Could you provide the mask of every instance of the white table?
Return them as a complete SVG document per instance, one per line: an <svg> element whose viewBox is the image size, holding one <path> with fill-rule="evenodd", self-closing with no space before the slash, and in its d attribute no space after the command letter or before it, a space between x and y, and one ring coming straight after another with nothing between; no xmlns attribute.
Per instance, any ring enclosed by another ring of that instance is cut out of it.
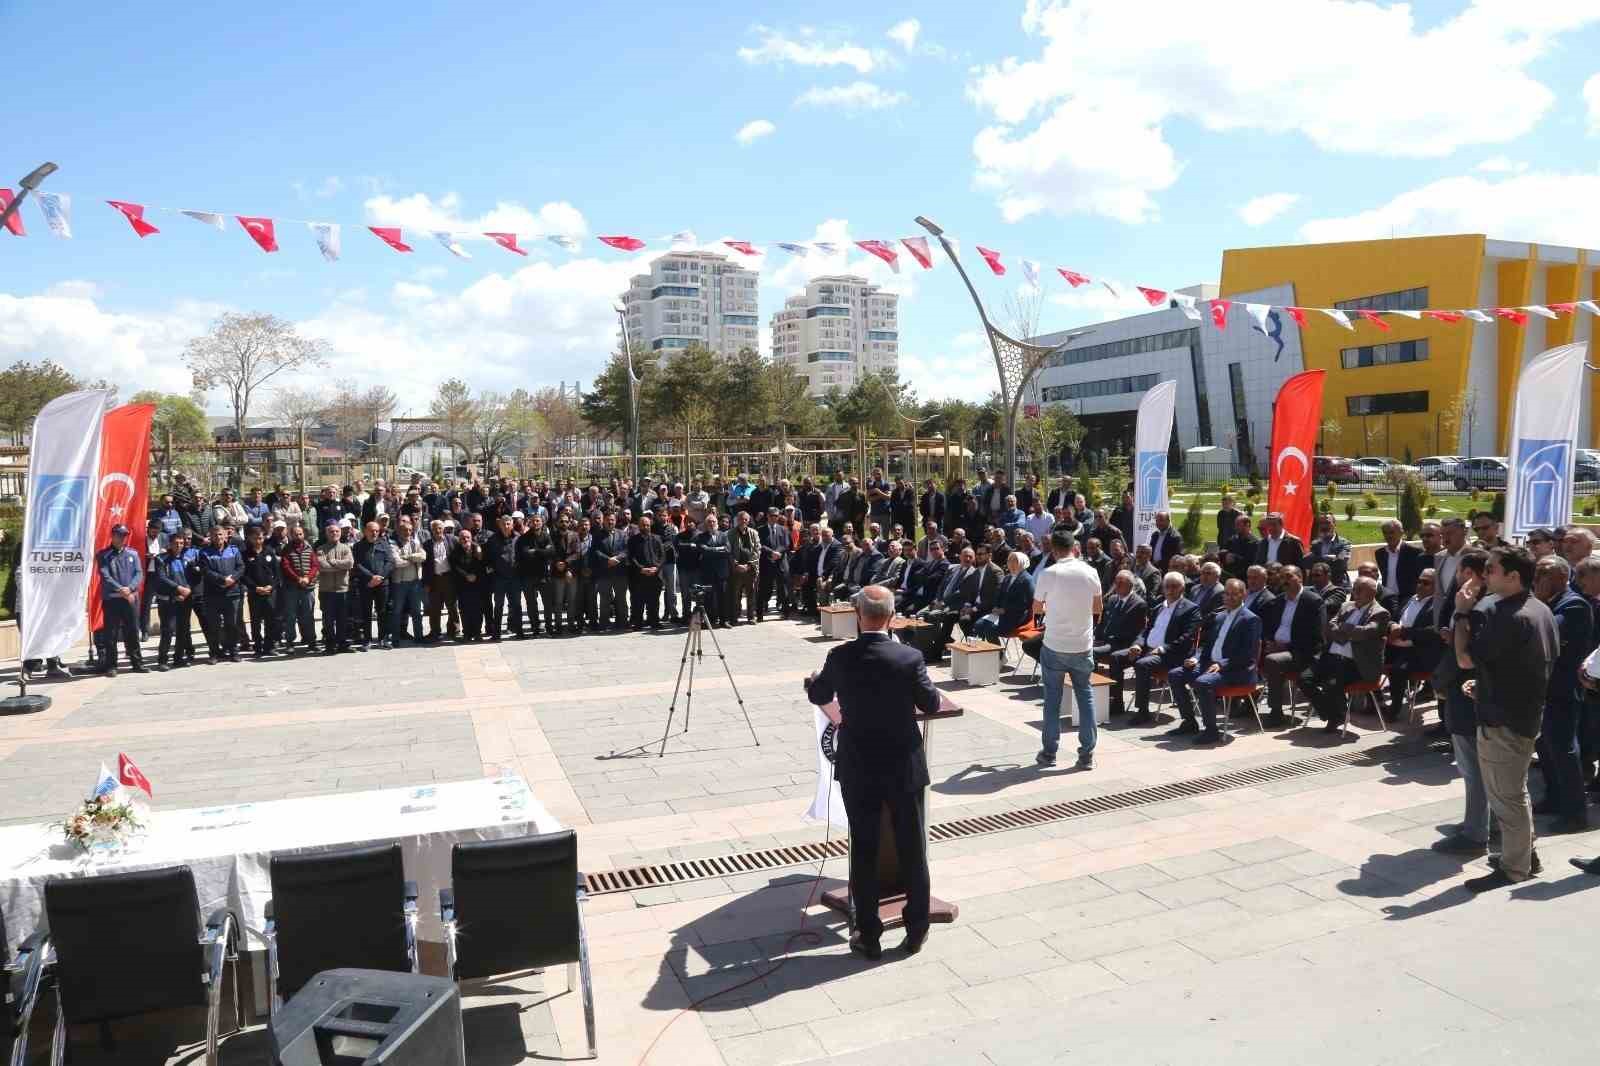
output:
<svg viewBox="0 0 1600 1066"><path fill-rule="evenodd" d="M274 853L303 852L394 841L402 845L405 876L419 885L420 938L443 941L437 914L438 889L448 884L453 844L557 831L560 827L518 775L506 776L424 786L192 809L163 810L156 805L142 838L121 852L85 855L64 842L59 828L37 824L0 829L0 908L12 948L43 921L43 885L49 878L86 876L183 864L193 869L202 916L224 905L233 911L254 949L261 946L265 907L270 898L269 862Z"/></svg>

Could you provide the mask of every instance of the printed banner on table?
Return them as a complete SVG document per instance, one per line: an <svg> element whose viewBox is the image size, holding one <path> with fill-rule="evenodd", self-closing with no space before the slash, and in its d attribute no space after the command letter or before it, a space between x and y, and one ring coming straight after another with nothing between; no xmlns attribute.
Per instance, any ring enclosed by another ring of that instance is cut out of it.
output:
<svg viewBox="0 0 1600 1066"><path fill-rule="evenodd" d="M805 816L812 820L827 821L839 828L848 830L848 819L839 786L834 777L835 744L839 727L838 706L835 701L829 705L831 715L822 708L814 708L818 755L818 775L815 797Z"/></svg>
<svg viewBox="0 0 1600 1066"><path fill-rule="evenodd" d="M1176 381L1168 380L1159 383L1148 391L1142 399L1137 412L1135 443L1135 513L1134 546L1151 544L1156 512L1168 510L1167 459L1175 412Z"/></svg>
<svg viewBox="0 0 1600 1066"><path fill-rule="evenodd" d="M93 566L94 490L98 486L102 427L109 390L87 390L62 395L45 406L36 419L32 439L20 580L22 659L45 659L65 654L84 632L84 605Z"/></svg>
<svg viewBox="0 0 1600 1066"><path fill-rule="evenodd" d="M1574 488L1574 464L1584 383L1586 343L1574 343L1550 349L1529 362L1520 375L1512 421L1505 509L1506 533L1520 539L1536 528L1554 528L1570 521Z"/></svg>
<svg viewBox="0 0 1600 1066"><path fill-rule="evenodd" d="M150 433L155 404L128 404L113 409L104 415L100 457L100 472L94 506L97 516L93 544L96 552L110 545L112 527L121 523L129 528L127 544L146 559L145 518L148 512L148 483L150 452ZM98 631L103 622L103 607L100 599L98 569L93 568L90 579L88 606L90 632Z"/></svg>
<svg viewBox="0 0 1600 1066"><path fill-rule="evenodd" d="M1309 544L1313 515L1313 460L1321 417L1325 370L1312 370L1289 377L1280 389L1273 408L1273 424L1270 457L1272 462L1267 510L1283 514L1285 530Z"/></svg>

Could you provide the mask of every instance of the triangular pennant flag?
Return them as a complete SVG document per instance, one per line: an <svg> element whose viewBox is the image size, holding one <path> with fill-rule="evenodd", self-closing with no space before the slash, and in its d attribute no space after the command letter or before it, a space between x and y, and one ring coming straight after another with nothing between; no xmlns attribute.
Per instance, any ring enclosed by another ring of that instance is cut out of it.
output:
<svg viewBox="0 0 1600 1066"><path fill-rule="evenodd" d="M1121 295L1117 288L1109 281L1102 280L1100 283L1108 292L1110 292L1114 299L1120 299Z"/></svg>
<svg viewBox="0 0 1600 1066"><path fill-rule="evenodd" d="M1058 268L1058 272L1074 289L1090 282L1090 278L1068 269L1064 268Z"/></svg>
<svg viewBox="0 0 1600 1066"><path fill-rule="evenodd" d="M758 256L762 254L754 245L747 241L741 240L723 240L724 244L743 255L750 256Z"/></svg>
<svg viewBox="0 0 1600 1066"><path fill-rule="evenodd" d="M1320 308L1317 309L1332 319L1345 329L1353 331L1354 327L1348 316L1344 311L1336 309Z"/></svg>
<svg viewBox="0 0 1600 1066"><path fill-rule="evenodd" d="M471 256L450 231L434 231L433 235L438 242L456 257L470 260Z"/></svg>
<svg viewBox="0 0 1600 1066"><path fill-rule="evenodd" d="M976 250L988 265L993 273L998 276L1003 276L1007 270L1001 260L1001 253L977 244Z"/></svg>
<svg viewBox="0 0 1600 1066"><path fill-rule="evenodd" d="M776 246L781 249L793 255L804 258L808 253L808 249L802 244L790 242L778 242Z"/></svg>
<svg viewBox="0 0 1600 1066"><path fill-rule="evenodd" d="M625 251L636 251L646 247L646 242L635 237L623 235L614 235L610 236L598 236L598 240L611 247Z"/></svg>
<svg viewBox="0 0 1600 1066"><path fill-rule="evenodd" d="M106 202L122 214L130 224L138 236L143 237L159 232L158 228L143 220L144 206L128 202L110 200Z"/></svg>
<svg viewBox="0 0 1600 1066"><path fill-rule="evenodd" d="M1358 316L1364 320L1370 322L1375 325L1381 330L1387 332L1392 329L1381 317L1378 312L1368 309L1357 309Z"/></svg>
<svg viewBox="0 0 1600 1066"><path fill-rule="evenodd" d="M1519 326L1526 326L1528 319L1527 313L1519 309L1501 307L1494 309L1494 316L1514 323Z"/></svg>
<svg viewBox="0 0 1600 1066"><path fill-rule="evenodd" d="M131 788L136 788L144 792L148 798L154 799L152 787L148 779L126 754L118 752L118 777L121 785Z"/></svg>
<svg viewBox="0 0 1600 1066"><path fill-rule="evenodd" d="M1139 292L1143 294L1148 303L1153 307L1159 307L1168 302L1168 296L1166 291L1142 286L1137 286Z"/></svg>
<svg viewBox="0 0 1600 1066"><path fill-rule="evenodd" d="M1400 310L1396 309L1388 313L1396 314L1414 320L1421 320L1422 312L1418 310Z"/></svg>
<svg viewBox="0 0 1600 1066"><path fill-rule="evenodd" d="M1197 306L1197 298L1191 295L1172 293L1171 298L1179 307L1187 318L1193 321L1201 321L1203 317Z"/></svg>
<svg viewBox="0 0 1600 1066"><path fill-rule="evenodd" d="M561 248L568 251L576 251L579 246L579 242L575 238L565 235L555 234L547 236L547 240Z"/></svg>
<svg viewBox="0 0 1600 1066"><path fill-rule="evenodd" d="M1212 322L1219 329L1226 329L1229 308L1231 307L1231 301L1224 299L1214 299L1208 300Z"/></svg>
<svg viewBox="0 0 1600 1066"><path fill-rule="evenodd" d="M48 228L57 236L63 238L71 238L70 211L70 195L62 193L40 192L35 194Z"/></svg>
<svg viewBox="0 0 1600 1066"><path fill-rule="evenodd" d="M1257 326L1263 334L1270 334L1268 317L1271 311L1271 305L1247 302L1243 305L1246 311L1255 322Z"/></svg>
<svg viewBox="0 0 1600 1066"><path fill-rule="evenodd" d="M1521 308L1521 310L1540 317L1551 319L1555 319L1559 316L1547 306L1539 305L1529 305Z"/></svg>
<svg viewBox="0 0 1600 1066"><path fill-rule="evenodd" d="M311 222L307 224L314 236L320 252L325 260L331 262L336 261L340 258L341 244L341 228L339 224L331 223Z"/></svg>
<svg viewBox="0 0 1600 1066"><path fill-rule="evenodd" d="M825 255L834 255L838 253L838 245L834 242L822 242L813 242L814 247Z"/></svg>
<svg viewBox="0 0 1600 1066"><path fill-rule="evenodd" d="M412 247L405 243L402 238L402 230L398 227L368 227L371 232L395 251L405 253L409 253L413 251Z"/></svg>
<svg viewBox="0 0 1600 1066"><path fill-rule="evenodd" d="M1420 316L1447 323L1453 324L1461 322L1465 316L1460 312L1445 310L1425 310L1420 312Z"/></svg>
<svg viewBox="0 0 1600 1066"><path fill-rule="evenodd" d="M676 247L685 245L690 246L695 246L698 242L695 233L691 230L684 230L673 233L669 239L672 246Z"/></svg>
<svg viewBox="0 0 1600 1066"><path fill-rule="evenodd" d="M914 259L925 269L932 269L932 260L928 239L924 237L908 237L900 240Z"/></svg>
<svg viewBox="0 0 1600 1066"><path fill-rule="evenodd" d="M180 213L191 218L211 226L220 232L225 229L224 215L218 213L194 210L181 210Z"/></svg>
<svg viewBox="0 0 1600 1066"><path fill-rule="evenodd" d="M1600 303L1594 300L1578 301L1577 306L1587 311L1596 316L1600 316Z"/></svg>
<svg viewBox="0 0 1600 1066"><path fill-rule="evenodd" d="M25 229L19 207L19 210L13 213L6 221L5 228L17 236L26 236ZM0 210L2 210L13 202L14 196L13 191L9 188L0 188Z"/></svg>
<svg viewBox="0 0 1600 1066"><path fill-rule="evenodd" d="M269 218L245 216L234 216L247 233L264 252L271 253L278 251L273 220Z"/></svg>
<svg viewBox="0 0 1600 1066"><path fill-rule="evenodd" d="M1551 311L1560 314L1571 315L1575 313L1577 305L1571 302L1557 302L1548 305Z"/></svg>
<svg viewBox="0 0 1600 1066"><path fill-rule="evenodd" d="M1025 278L1030 286L1037 290L1041 287L1040 282L1039 268L1040 264L1036 261L1024 258L1021 263Z"/></svg>
<svg viewBox="0 0 1600 1066"><path fill-rule="evenodd" d="M1307 327L1307 318L1304 309L1297 306L1286 306L1283 309L1296 323L1302 329Z"/></svg>
<svg viewBox="0 0 1600 1066"><path fill-rule="evenodd" d="M888 243L880 240L864 240L854 242L858 247L886 263L894 273L899 273L898 254Z"/></svg>
<svg viewBox="0 0 1600 1066"><path fill-rule="evenodd" d="M1479 323L1493 323L1493 317L1478 309L1466 309L1461 313L1467 318Z"/></svg>
<svg viewBox="0 0 1600 1066"><path fill-rule="evenodd" d="M516 233L506 233L486 232L485 235L505 249L520 256L526 256L527 252L518 246Z"/></svg>

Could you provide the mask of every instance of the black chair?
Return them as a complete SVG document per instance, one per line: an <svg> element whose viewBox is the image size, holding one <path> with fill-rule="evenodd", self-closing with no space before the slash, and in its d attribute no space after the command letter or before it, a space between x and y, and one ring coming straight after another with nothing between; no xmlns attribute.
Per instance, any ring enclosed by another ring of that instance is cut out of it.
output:
<svg viewBox="0 0 1600 1066"><path fill-rule="evenodd" d="M399 843L334 851L273 856L270 865L272 897L267 906L265 938L267 943L270 1003L273 1013L318 972L345 967L418 973L416 941L417 887L405 880Z"/></svg>
<svg viewBox="0 0 1600 1066"><path fill-rule="evenodd" d="M445 928L449 973L459 982L568 963L567 986L571 992L581 969L583 1003L590 1059L596 1057L594 1009L587 941L580 906L585 898L583 878L577 867L577 840L574 830L534 836L454 845L453 850L451 887L440 890L440 915Z"/></svg>
<svg viewBox="0 0 1600 1066"><path fill-rule="evenodd" d="M17 1042L30 1025L48 953L48 935L38 929L19 945L16 955L10 955L3 915L0 915L0 977L4 982L0 995L3 1000L0 1021L4 1028L6 1061L13 1066L22 1066L23 1054Z"/></svg>
<svg viewBox="0 0 1600 1066"><path fill-rule="evenodd" d="M225 909L216 910L201 928L194 878L188 866L49 881L45 884L45 914L49 930L48 949L34 961L29 978L35 996L40 978L47 968L55 980L57 1014L52 1043L52 1065L66 1061L68 1024L100 1023L103 1042L110 1043L110 1021L173 1008L203 1006L208 1008L206 1066L218 1063L218 1033L224 962L232 963L235 1019L240 1017L237 974L237 935L233 915ZM18 1035L12 1061L19 1064L27 1059L27 1032L25 1026Z"/></svg>

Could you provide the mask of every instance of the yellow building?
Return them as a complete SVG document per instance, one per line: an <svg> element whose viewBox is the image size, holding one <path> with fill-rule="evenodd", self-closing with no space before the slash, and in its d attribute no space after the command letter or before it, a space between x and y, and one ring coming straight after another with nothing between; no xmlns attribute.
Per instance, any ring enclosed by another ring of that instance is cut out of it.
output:
<svg viewBox="0 0 1600 1066"><path fill-rule="evenodd" d="M1348 456L1503 455L1506 449L1518 373L1528 360L1550 347L1595 336L1595 317L1582 310L1555 321L1532 315L1525 326L1510 321L1449 323L1392 314L1383 316L1389 332L1356 317L1356 307L1394 311L1510 307L1591 300L1600 295L1600 251L1496 240L1477 234L1225 250L1219 291L1223 298L1284 283L1292 287L1297 306L1346 309L1356 326L1352 333L1327 316L1312 312L1300 337L1305 368L1327 370L1323 416L1340 424L1339 433L1326 432L1319 449ZM1591 417L1600 396L1600 374L1590 375L1580 422L1579 444L1600 448L1600 420Z"/></svg>

